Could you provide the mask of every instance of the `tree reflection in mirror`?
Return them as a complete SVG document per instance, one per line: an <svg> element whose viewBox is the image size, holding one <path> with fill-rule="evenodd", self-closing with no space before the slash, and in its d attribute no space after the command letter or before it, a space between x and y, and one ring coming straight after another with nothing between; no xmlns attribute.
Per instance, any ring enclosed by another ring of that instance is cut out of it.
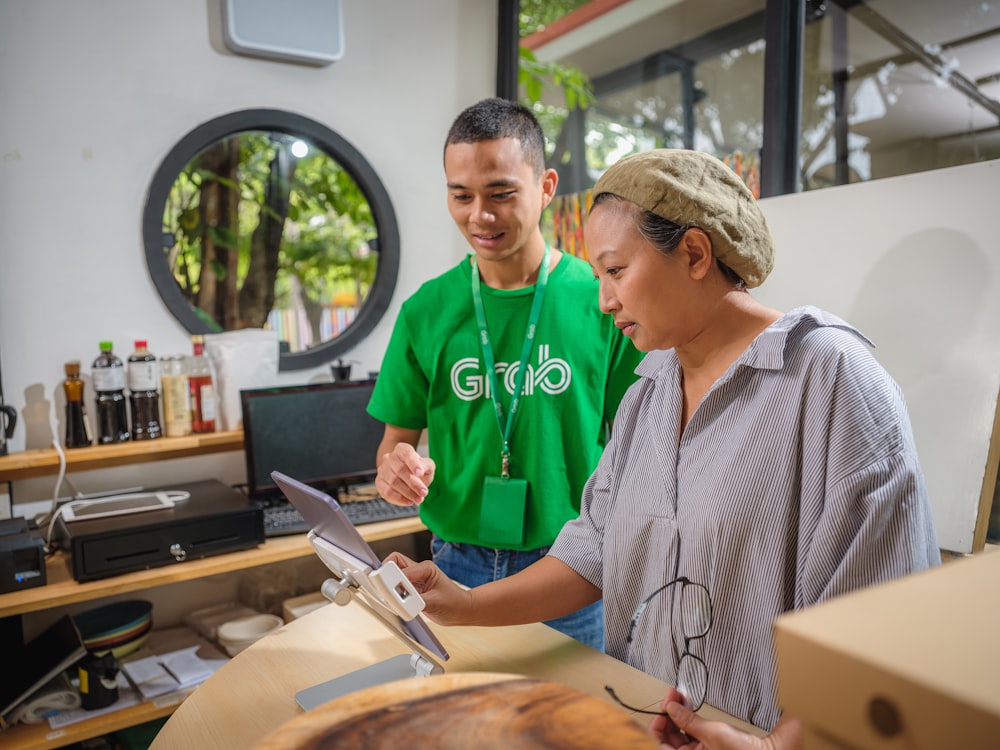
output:
<svg viewBox="0 0 1000 750"><path fill-rule="evenodd" d="M147 258L156 286L174 314L192 332L226 331L252 327L274 329L287 350L281 358L281 370L319 365L343 352L376 323L390 299L398 265L398 232L389 199L368 163L337 135L309 119L274 110L251 110L217 119L193 131L164 162L151 187L144 224ZM248 127L251 113L257 114L259 126Z"/></svg>

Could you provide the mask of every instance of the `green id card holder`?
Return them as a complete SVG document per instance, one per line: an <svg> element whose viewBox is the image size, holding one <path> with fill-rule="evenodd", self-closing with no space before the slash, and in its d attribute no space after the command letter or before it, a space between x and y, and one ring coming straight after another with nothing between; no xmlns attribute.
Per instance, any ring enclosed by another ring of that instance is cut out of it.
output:
<svg viewBox="0 0 1000 750"><path fill-rule="evenodd" d="M524 543L526 501L528 484L526 479L488 476L484 480L480 521L480 541L485 545L493 545L506 548L519 546Z"/></svg>

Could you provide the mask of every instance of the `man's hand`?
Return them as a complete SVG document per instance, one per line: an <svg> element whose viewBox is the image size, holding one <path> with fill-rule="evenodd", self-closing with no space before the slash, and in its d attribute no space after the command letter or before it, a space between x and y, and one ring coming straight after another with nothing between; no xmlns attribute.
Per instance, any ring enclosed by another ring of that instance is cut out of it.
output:
<svg viewBox="0 0 1000 750"><path fill-rule="evenodd" d="M389 502L399 505L414 505L422 502L434 477L436 467L432 459L420 456L412 445L400 441L390 452L383 455L378 468L375 484L379 494Z"/></svg>

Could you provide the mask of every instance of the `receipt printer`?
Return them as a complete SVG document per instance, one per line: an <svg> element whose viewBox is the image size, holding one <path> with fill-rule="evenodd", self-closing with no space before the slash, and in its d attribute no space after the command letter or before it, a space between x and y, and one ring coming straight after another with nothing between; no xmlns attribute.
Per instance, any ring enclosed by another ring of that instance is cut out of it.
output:
<svg viewBox="0 0 1000 750"><path fill-rule="evenodd" d="M0 594L8 593L45 585L47 581L45 563L44 542L38 529L30 527L26 519L19 517L11 519L0 520Z"/></svg>

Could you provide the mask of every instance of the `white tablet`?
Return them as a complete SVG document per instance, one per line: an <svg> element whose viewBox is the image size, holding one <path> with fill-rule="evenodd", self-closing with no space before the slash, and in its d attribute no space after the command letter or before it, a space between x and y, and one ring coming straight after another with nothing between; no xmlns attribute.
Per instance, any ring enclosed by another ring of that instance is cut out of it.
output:
<svg viewBox="0 0 1000 750"><path fill-rule="evenodd" d="M174 499L166 493L151 493L139 493L84 500L74 500L61 507L60 511L65 521L69 522L161 510L171 510L175 504Z"/></svg>
<svg viewBox="0 0 1000 750"><path fill-rule="evenodd" d="M289 501L312 527L311 535L318 538L319 544L313 543L321 559L340 579L348 572L381 607L385 616L407 639L413 641L441 660L447 660L450 656L427 624L417 613L422 606L419 595L406 580L394 580L387 576L388 585L379 586L382 580L380 572L387 573L396 566L385 566L356 529L338 503L330 495L274 470L270 475ZM347 557L340 555L324 554L324 551L346 553ZM374 573L368 575L358 568L367 568ZM369 579L374 585L368 586Z"/></svg>

